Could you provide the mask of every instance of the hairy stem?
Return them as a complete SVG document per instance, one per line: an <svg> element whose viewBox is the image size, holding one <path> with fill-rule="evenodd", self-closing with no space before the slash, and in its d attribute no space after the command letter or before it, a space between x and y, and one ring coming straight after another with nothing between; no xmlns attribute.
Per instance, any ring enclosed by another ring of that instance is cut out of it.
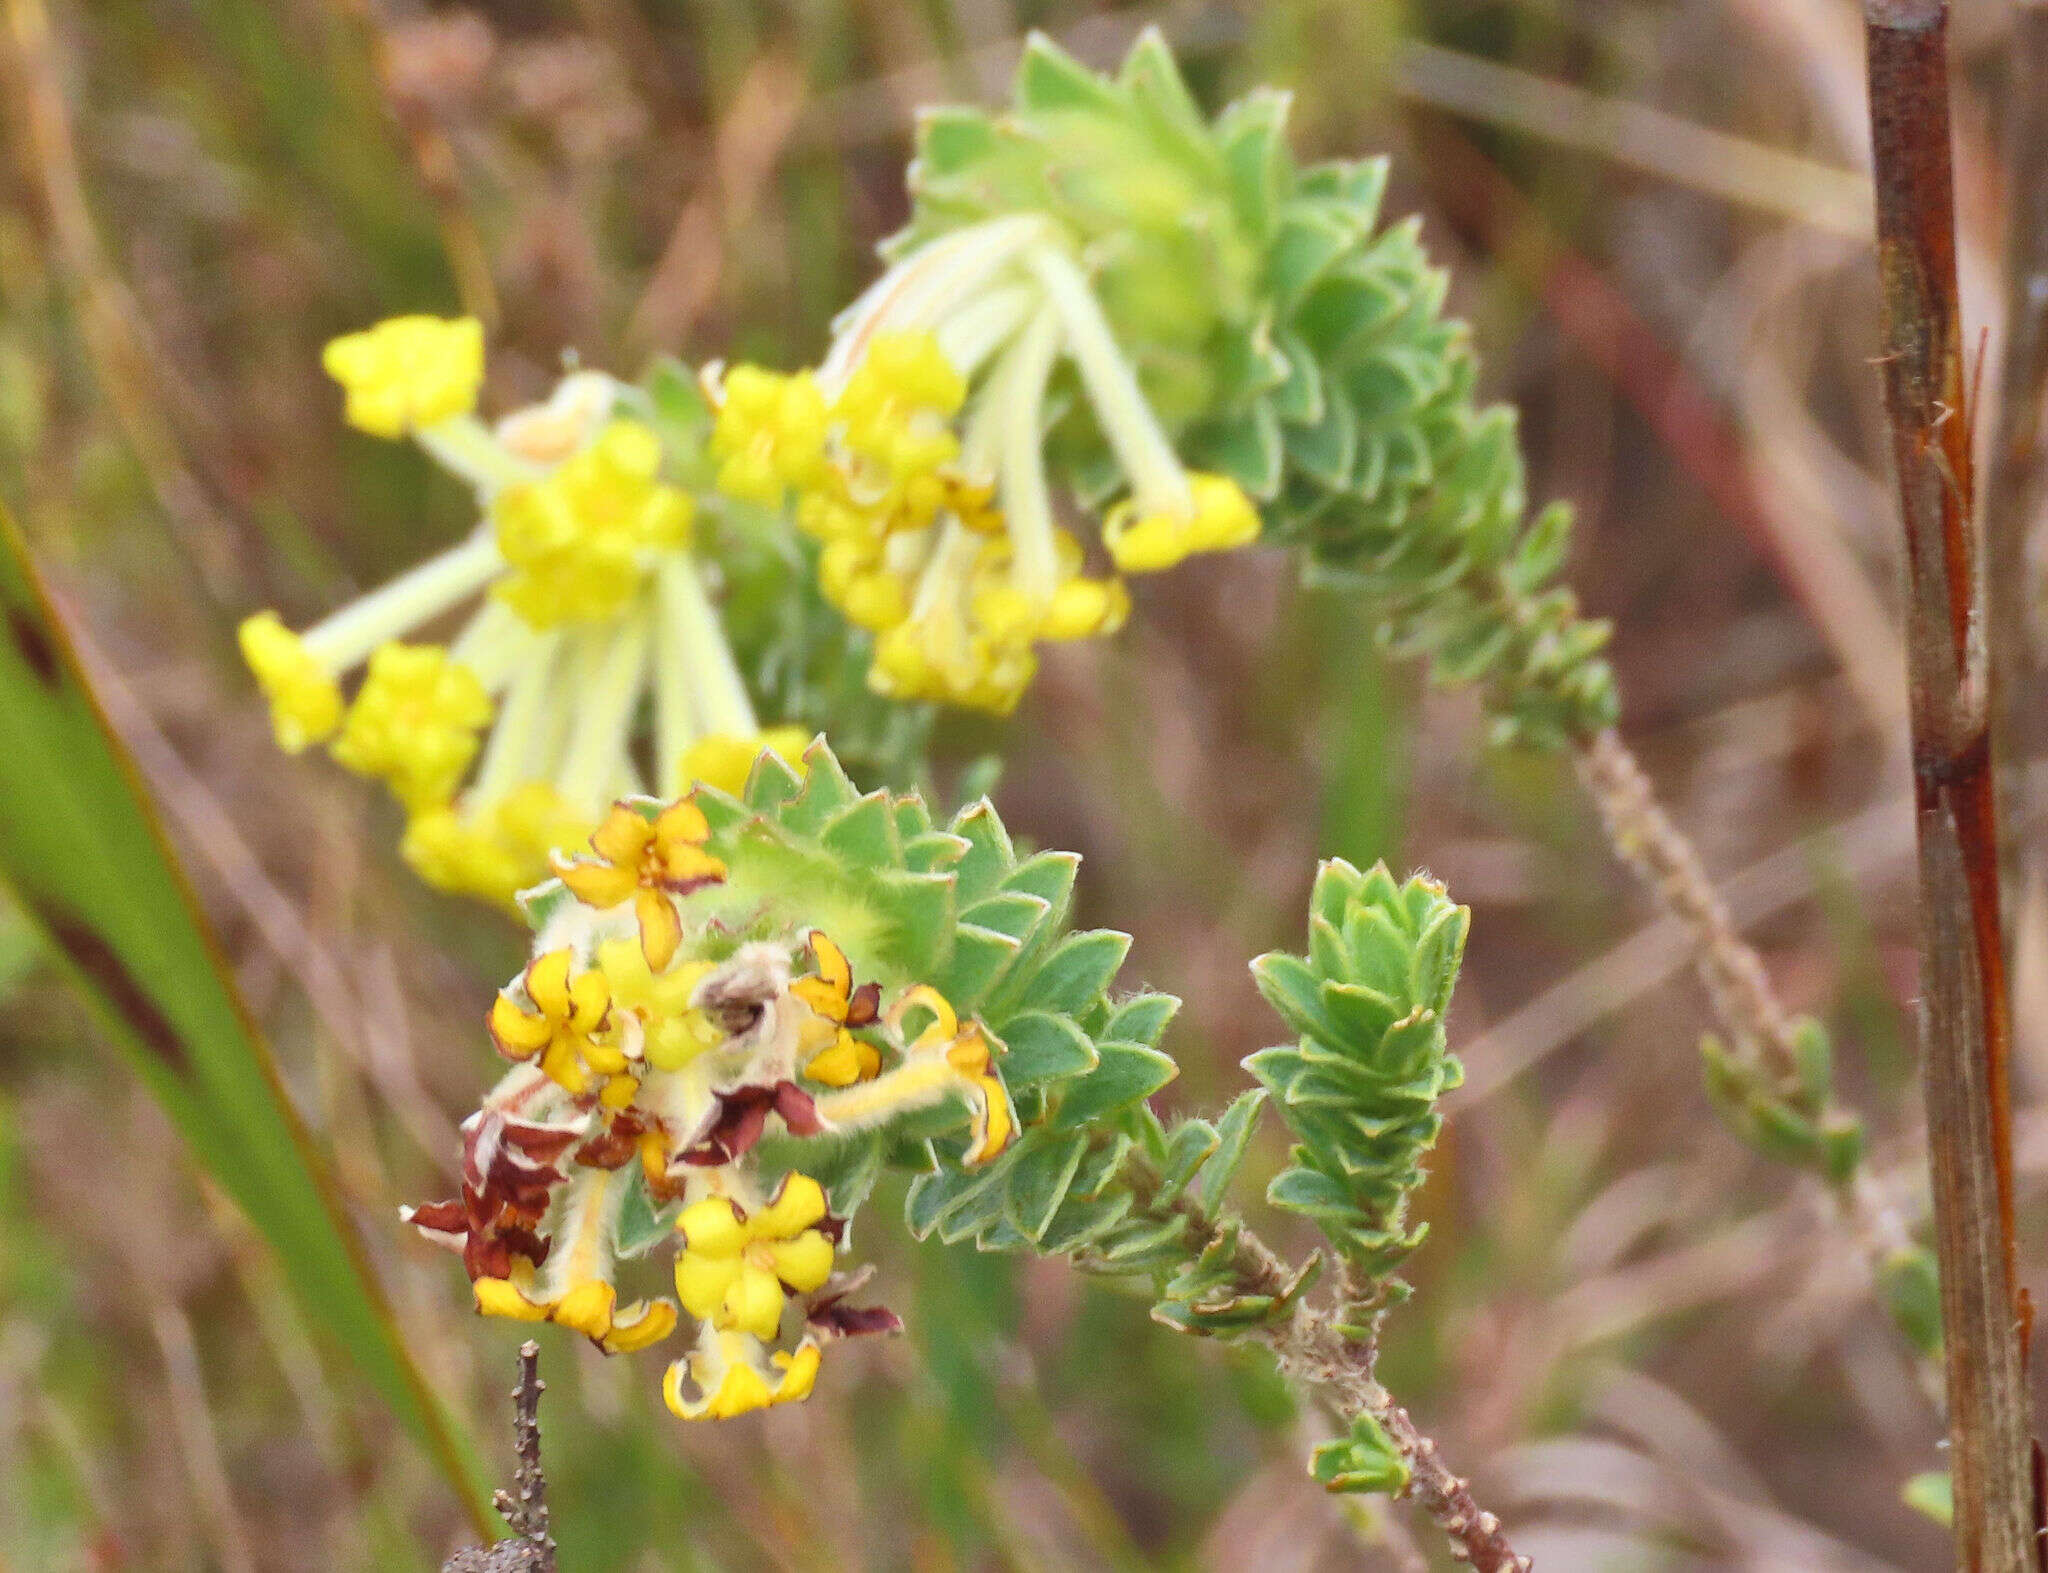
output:
<svg viewBox="0 0 2048 1573"><path fill-rule="evenodd" d="M1407 1492L1447 1536L1453 1557L1485 1573L1527 1573L1533 1562L1512 1550L1498 1516L1479 1507L1467 1483L1445 1464L1436 1445L1374 1376L1375 1345L1348 1332L1339 1321L1355 1321L1362 1312L1359 1302L1375 1298L1373 1287L1353 1284L1348 1280L1337 1310L1298 1305L1282 1318L1250 1335L1268 1346L1285 1376L1321 1397L1346 1422L1361 1414L1372 1414L1391 1437L1411 1471ZM1286 1300L1302 1280L1302 1270L1290 1266L1248 1228L1236 1230L1231 1266L1234 1292ZM1158 1204L1159 1176L1143 1158L1133 1157L1123 1172L1136 1196L1136 1209L1181 1217L1188 1225L1190 1258L1223 1235L1224 1223L1184 1191L1163 1207Z"/></svg>
<svg viewBox="0 0 2048 1573"><path fill-rule="evenodd" d="M1981 546L1976 530L1955 251L1945 0L1866 0L1866 17L1884 345L1882 365L1906 545L1909 675L1923 929L1921 1047L1946 1357L1958 1568L2038 1568L2020 1305L2015 1301L2009 1091L2007 1084L2008 1006L2003 972Z"/></svg>
<svg viewBox="0 0 2048 1573"><path fill-rule="evenodd" d="M1697 967L1714 1010L1736 1041L1737 1050L1762 1056L1765 1071L1787 1092L1796 1090L1797 1080L1788 1013L1777 998L1757 952L1741 937L1725 904L1709 878L1696 849L1666 815L1644 770L1617 733L1610 727L1581 745L1577 760L1580 777L1596 806L1613 849L1665 908L1682 921L1695 937Z"/></svg>

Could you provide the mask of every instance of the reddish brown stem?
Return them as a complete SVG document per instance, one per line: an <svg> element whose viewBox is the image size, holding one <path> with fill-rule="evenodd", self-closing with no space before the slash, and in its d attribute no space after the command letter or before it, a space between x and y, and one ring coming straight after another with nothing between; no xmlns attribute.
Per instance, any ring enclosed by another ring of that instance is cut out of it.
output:
<svg viewBox="0 0 2048 1573"><path fill-rule="evenodd" d="M1996 820L1989 725L1990 683L1982 626L1982 567L1976 527L1955 255L1945 0L1866 0L1866 21L1883 315L1883 370L1906 544L1908 656L1923 929L1921 1048L1944 1328L1957 1566L1969 1570L2036 1567L2029 1419L2022 1372L2022 1308L2015 1298L2007 1072L2008 1018L2000 933Z"/></svg>

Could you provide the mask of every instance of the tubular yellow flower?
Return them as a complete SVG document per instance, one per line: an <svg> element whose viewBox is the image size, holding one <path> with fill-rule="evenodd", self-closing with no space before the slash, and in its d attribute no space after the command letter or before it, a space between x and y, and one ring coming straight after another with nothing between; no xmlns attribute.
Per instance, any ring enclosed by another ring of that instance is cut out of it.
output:
<svg viewBox="0 0 2048 1573"><path fill-rule="evenodd" d="M1095 637L1116 631L1128 613L1128 596L1116 579L1084 577L1085 558L1058 531L1045 454L1055 369L1070 366L1103 452L1127 485L1127 496L1102 520L1100 546L1121 573L1164 570L1194 552L1232 550L1256 540L1261 521L1234 480L1186 470L1125 355L1071 239L1037 214L1009 214L947 233L898 260L841 318L816 380L827 401L825 465L797 502L798 523L824 544L819 569L822 593L853 622L878 634L869 684L881 693L1007 712L1035 675L1034 641Z"/></svg>
<svg viewBox="0 0 2048 1573"><path fill-rule="evenodd" d="M723 862L703 849L710 829L702 811L689 799L683 797L650 818L631 802L616 803L589 842L596 856L552 860L555 873L578 899L593 907L608 908L632 900L648 965L657 972L667 967L681 939L681 920L672 898L724 880L727 871Z"/></svg>
<svg viewBox="0 0 2048 1573"><path fill-rule="evenodd" d="M528 964L521 981L531 1008L522 1007L511 994L501 993L493 1003L487 1022L493 1039L503 1056L516 1062L537 1058L541 1071L574 1097L589 1093L592 1075L611 1076L627 1071L626 1055L615 1045L599 1038L610 1012L610 991L603 972L594 969L572 974L575 957L566 946L541 955Z"/></svg>
<svg viewBox="0 0 2048 1573"><path fill-rule="evenodd" d="M700 783L736 796L743 791L754 764L763 752L773 752L800 777L806 772L802 756L813 735L800 726L769 727L748 737L727 733L710 733L701 737L686 750L681 765L682 779L693 785Z"/></svg>
<svg viewBox="0 0 2048 1573"><path fill-rule="evenodd" d="M827 1129L864 1126L951 1096L966 1102L971 1118L970 1145L962 1161L971 1167L990 1161L1006 1149L1016 1132L1016 1118L978 1022L962 1024L953 1005L935 988L921 983L908 989L882 1017L882 1024L899 1043L912 1013L923 1012L930 1018L919 1034L902 1048L900 1062L873 1079L819 1097L816 1112Z"/></svg>
<svg viewBox="0 0 2048 1573"><path fill-rule="evenodd" d="M480 731L493 719L493 704L477 677L440 647L390 643L377 648L331 753L348 769L385 780L402 803L415 813L447 803L476 755Z"/></svg>
<svg viewBox="0 0 2048 1573"><path fill-rule="evenodd" d="M280 747L293 754L330 736L341 721L344 706L341 691L331 674L306 648L302 639L285 628L275 613L266 611L245 618L237 632L242 653L271 705L273 728Z"/></svg>
<svg viewBox="0 0 2048 1573"><path fill-rule="evenodd" d="M491 515L497 546L512 569L494 591L535 628L614 617L643 584L652 562L649 553L686 547L694 507L686 493L659 480L660 446L652 430L638 421L612 421L591 445L563 461L544 478L507 487L493 502Z"/></svg>
<svg viewBox="0 0 2048 1573"><path fill-rule="evenodd" d="M469 537L297 635L266 611L244 622L240 645L268 700L279 744L293 752L327 741L346 767L384 779L410 812L401 853L429 884L505 906L546 877L550 852L583 843L615 800L651 791L675 798L689 783L685 759L709 757L704 774L729 771L735 738L799 752L804 733L761 725L692 551L694 499L663 479L659 438L636 414L651 409L647 396L598 371L571 371L546 400L486 426L472 411L482 361L477 325L408 317L336 342L327 360L349 390L351 411L393 436L405 434L473 489L482 518ZM445 648L414 643L422 628L468 604L468 620ZM636 736L652 696L652 750ZM365 673L351 705L344 688L357 671Z"/></svg>
<svg viewBox="0 0 2048 1573"><path fill-rule="evenodd" d="M845 449L872 465L886 485L905 486L935 475L959 455L959 440L947 425L966 399L966 384L932 335L920 333L879 333L832 407L832 417L842 426Z"/></svg>
<svg viewBox="0 0 2048 1573"><path fill-rule="evenodd" d="M737 1330L768 1341L778 1334L787 1295L821 1289L832 1272L833 1241L816 1226L828 1218L824 1189L811 1177L793 1172L786 1176L767 1206L750 1215L727 1196L709 1197L686 1208L676 1222L683 1245L674 1270L678 1299L691 1314L721 1330Z"/></svg>
<svg viewBox="0 0 2048 1573"><path fill-rule="evenodd" d="M445 320L422 314L392 318L329 342L323 354L323 367L344 387L347 422L369 434L390 439L467 414L474 408L483 373L483 331L475 318Z"/></svg>
<svg viewBox="0 0 2048 1573"><path fill-rule="evenodd" d="M1188 477L1193 506L1184 512L1168 508L1141 514L1136 499L1127 500L1111 510L1104 521L1103 540L1118 568L1125 572L1152 572L1171 568L1195 552L1235 549L1257 540L1261 525L1252 503L1235 481L1221 475L1193 474Z"/></svg>
<svg viewBox="0 0 2048 1573"><path fill-rule="evenodd" d="M438 889L477 897L507 908L516 908L516 895L544 875L551 850L584 839L590 822L546 782L530 782L517 787L489 807L466 815L444 805L413 815L399 846L403 858L424 881Z"/></svg>
<svg viewBox="0 0 2048 1573"><path fill-rule="evenodd" d="M818 476L824 448L826 418L825 401L812 374L781 375L743 364L718 377L714 371L705 378L706 392L717 413L709 444L712 457L720 461L716 484L726 495L767 505L779 504L787 488L809 486Z"/></svg>

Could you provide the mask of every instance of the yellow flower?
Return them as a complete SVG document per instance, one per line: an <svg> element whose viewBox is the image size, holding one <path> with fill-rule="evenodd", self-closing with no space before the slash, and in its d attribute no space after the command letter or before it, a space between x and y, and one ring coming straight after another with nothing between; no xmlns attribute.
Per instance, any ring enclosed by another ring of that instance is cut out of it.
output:
<svg viewBox="0 0 2048 1573"><path fill-rule="evenodd" d="M608 1354L631 1353L665 1339L677 1324L677 1307L667 1299L641 1300L620 1308L610 1275L613 1265L611 1242L618 1202L613 1173L603 1170L584 1170L573 1183L545 1267L537 1273L530 1261L515 1257L509 1278L479 1277L471 1286L479 1314L523 1321L550 1321L584 1334Z"/></svg>
<svg viewBox="0 0 2048 1573"><path fill-rule="evenodd" d="M822 1356L819 1344L806 1337L793 1353L775 1352L766 1366L761 1362L762 1347L758 1340L746 1334L706 1328L695 1355L671 1365L663 1382L664 1399L672 1413L685 1420L727 1419L776 1404L801 1401L813 1391ZM684 1382L694 1382L701 1396L693 1401L682 1396ZM771 1368L777 1379L770 1385Z"/></svg>
<svg viewBox="0 0 2048 1573"><path fill-rule="evenodd" d="M1037 673L1037 660L1027 638L988 632L973 626L956 610L922 620L908 619L883 633L877 640L868 684L877 692L896 698L937 700L1005 715L1012 712Z"/></svg>
<svg viewBox="0 0 2048 1573"><path fill-rule="evenodd" d="M804 753L811 740L811 733L801 726L783 725L766 728L747 738L733 733L710 733L698 738L684 753L681 768L683 780L692 785L701 783L734 796L743 792L755 762L763 752L773 752L801 776L805 774Z"/></svg>
<svg viewBox="0 0 2048 1573"><path fill-rule="evenodd" d="M686 1208L676 1222L683 1244L674 1268L678 1299L692 1315L720 1329L745 1332L766 1340L776 1337L788 1293L809 1293L823 1287L832 1272L834 1244L816 1225L828 1217L824 1189L811 1177L794 1172L787 1174L768 1205L749 1214L727 1197L709 1197Z"/></svg>
<svg viewBox="0 0 2048 1573"><path fill-rule="evenodd" d="M693 1008L690 1001L699 982L715 968L709 961L675 962L659 973L649 966L642 944L630 938L604 941L598 948L598 963L610 988L614 1008L631 1012L643 1024L643 1058L654 1071L676 1071L724 1040L726 1033L701 1010Z"/></svg>
<svg viewBox="0 0 2048 1573"><path fill-rule="evenodd" d="M1136 500L1127 500L1109 511L1103 526L1103 541L1117 567L1124 572L1150 572L1171 568L1193 553L1234 549L1256 541L1261 525L1251 501L1236 482L1222 475L1194 473L1187 476L1192 508L1184 512L1164 507L1141 513Z"/></svg>
<svg viewBox="0 0 2048 1573"><path fill-rule="evenodd" d="M577 812L546 782L528 782L517 787L496 803L478 811L444 805L416 813L409 821L399 848L404 859L425 882L446 892L476 896L511 909L519 892L543 881L549 873L549 853L587 838L591 821Z"/></svg>
<svg viewBox="0 0 2048 1573"><path fill-rule="evenodd" d="M712 457L720 461L715 485L729 496L770 506L780 503L787 488L808 486L817 476L823 456L826 425L825 401L814 376L809 371L786 377L753 365L733 367L719 382L706 384L718 412L708 446Z"/></svg>
<svg viewBox="0 0 2048 1573"><path fill-rule="evenodd" d="M813 1017L799 1028L799 1053L810 1055L803 1067L805 1077L831 1087L845 1087L877 1076L881 1066L880 1052L870 1043L854 1036L850 1028L868 1025L876 1019L877 988L872 982L858 991L853 988L851 967L843 951L822 930L812 930L808 941L818 971L791 984L791 992L810 1009Z"/></svg>
<svg viewBox="0 0 2048 1573"><path fill-rule="evenodd" d="M306 650L300 637L285 628L275 612L265 611L244 619L237 632L243 656L271 704L273 728L280 747L294 754L331 735L342 719L343 701L339 686L325 666Z"/></svg>
<svg viewBox="0 0 2048 1573"><path fill-rule="evenodd" d="M325 348L322 365L344 388L346 421L368 434L393 439L469 412L474 408L483 375L484 332L478 319L467 317L448 321L423 314L390 318L366 330L335 338Z"/></svg>
<svg viewBox="0 0 2048 1573"><path fill-rule="evenodd" d="M475 675L440 646L392 643L377 648L331 753L340 764L359 773L385 779L403 805L415 812L447 803L477 752L479 732L491 722L494 705Z"/></svg>
<svg viewBox="0 0 2048 1573"><path fill-rule="evenodd" d="M628 1062L620 1048L597 1037L605 1027L610 1009L610 990L602 971L588 969L572 977L573 953L566 947L537 956L524 971L524 988L533 1009L522 1008L510 994L499 994L488 1016L488 1028L502 1055L519 1062L539 1057L540 1070L574 1097L588 1094L591 1074L609 1077L626 1072Z"/></svg>
<svg viewBox="0 0 2048 1573"><path fill-rule="evenodd" d="M965 402L966 384L932 334L924 332L881 333L872 342L830 410L833 419L841 425L846 449L875 467L887 485L900 486L931 475L958 457L960 443L947 424Z"/></svg>
<svg viewBox="0 0 2048 1573"><path fill-rule="evenodd" d="M638 421L615 420L591 443L540 479L509 486L492 501L491 514L497 544L510 570L493 591L535 628L615 616L646 580L652 552L687 547L694 509L688 494L659 480L661 449L653 430Z"/></svg>
<svg viewBox="0 0 2048 1573"><path fill-rule="evenodd" d="M816 1113L827 1129L853 1129L886 1122L907 1111L929 1105L949 1096L964 1100L970 1113L970 1143L963 1160L969 1167L985 1163L1006 1149L1016 1133L1016 1118L979 1023L961 1023L953 1006L937 989L920 983L907 990L882 1018L882 1027L900 1044L911 1013L922 1011L930 1018L914 1040L903 1046L900 1064L870 1080L852 1084L816 1099Z"/></svg>
<svg viewBox="0 0 2048 1573"><path fill-rule="evenodd" d="M632 899L648 965L657 972L667 967L681 939L681 921L672 898L725 879L726 865L704 849L711 832L702 811L687 797L665 807L651 821L629 802L616 804L589 841L596 857L554 858L553 869L579 901L602 910Z"/></svg>
<svg viewBox="0 0 2048 1573"><path fill-rule="evenodd" d="M978 1024L969 1024L965 1031L957 1033L944 1050L947 1063L974 1088L969 1100L977 1111L978 1123L969 1149L962 1159L969 1167L985 1162L1005 1150L1015 1133L1015 1120L1003 1085L993 1071L991 1050Z"/></svg>

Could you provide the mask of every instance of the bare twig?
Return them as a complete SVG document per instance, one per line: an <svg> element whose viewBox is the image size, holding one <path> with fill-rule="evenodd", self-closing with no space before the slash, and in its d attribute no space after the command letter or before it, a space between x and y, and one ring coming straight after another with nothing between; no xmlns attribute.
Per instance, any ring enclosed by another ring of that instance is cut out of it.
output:
<svg viewBox="0 0 2048 1573"><path fill-rule="evenodd" d="M514 1391L515 1490L494 1492L494 1504L513 1532L514 1537L491 1546L460 1550L443 1565L442 1573L556 1573L556 1546L552 1537L541 1453L538 1407L545 1385L538 1375L539 1345L530 1339L519 1348L519 1381Z"/></svg>
<svg viewBox="0 0 2048 1573"><path fill-rule="evenodd" d="M1946 0L1865 0L1882 293L1883 371L1906 544L1910 697L1923 923L1921 1049L1944 1329L1958 1567L2004 1569L2037 1568L2029 1426L2014 1286L2007 1001L2002 961L1988 667L1982 628L1982 565L1976 532L1955 251Z"/></svg>
<svg viewBox="0 0 2048 1573"><path fill-rule="evenodd" d="M2025 0L2015 7L2007 138L2006 337L1983 495L1983 518L1990 584L1990 659L2000 753L2008 761L2035 753L2043 739L2042 697L2037 680L2040 646L2040 549L2033 541L2043 502L2042 429L2048 394L2048 2ZM2000 841L2007 888L2017 889L2022 855L2013 814ZM2008 781L2008 793L2025 787Z"/></svg>

